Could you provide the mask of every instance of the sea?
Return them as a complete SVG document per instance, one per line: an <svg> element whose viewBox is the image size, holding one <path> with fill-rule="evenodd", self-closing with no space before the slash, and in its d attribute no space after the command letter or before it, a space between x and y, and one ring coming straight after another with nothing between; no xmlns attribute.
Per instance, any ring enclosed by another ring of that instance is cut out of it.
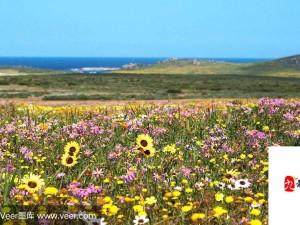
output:
<svg viewBox="0 0 300 225"><path fill-rule="evenodd" d="M147 65L159 62L160 61L168 59L169 58L158 58L160 57L153 58L131 57L0 57L0 66L17 66L35 68L41 69L60 70L77 72L84 73L104 73L109 71L116 70L121 68L125 65L131 64L142 64ZM237 63L246 62L258 62L266 60L271 60L264 58L179 58L182 59L192 59L211 60L229 62Z"/></svg>

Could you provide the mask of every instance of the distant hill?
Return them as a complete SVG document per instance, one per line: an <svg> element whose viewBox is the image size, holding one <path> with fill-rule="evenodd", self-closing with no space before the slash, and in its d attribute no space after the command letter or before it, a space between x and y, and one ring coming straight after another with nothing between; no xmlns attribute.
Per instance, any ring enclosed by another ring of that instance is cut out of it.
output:
<svg viewBox="0 0 300 225"><path fill-rule="evenodd" d="M245 75L268 76L293 77L300 77L300 55L295 55L297 56L293 56L277 59L254 63L230 63L221 61L209 60L187 59L181 59L173 58L161 61L157 63L150 65L142 65L136 66L132 68L124 68L120 70L113 71L112 73L116 73L159 74L188 74L211 75Z"/></svg>
<svg viewBox="0 0 300 225"><path fill-rule="evenodd" d="M162 74L203 75L243 75L266 76L289 77L295 77L300 78L300 54L292 56L260 62L252 63L232 63L221 61L212 60L184 59L172 58L150 65L144 65L131 63L131 64L124 65L122 69L113 71L110 73L139 74ZM50 74L59 74L72 73L67 71L49 70L26 67L0 67L0 76L9 76L28 75L37 74L41 75Z"/></svg>
<svg viewBox="0 0 300 225"><path fill-rule="evenodd" d="M274 61L284 67L290 67L299 68L300 70L300 55L293 55L295 56L291 56L282 58L275 60Z"/></svg>
<svg viewBox="0 0 300 225"><path fill-rule="evenodd" d="M285 77L289 76L296 77L300 77L300 55L294 55L296 56L291 56L267 61L255 63L248 65L246 65L241 68L243 72L243 74L251 75L252 74L259 75L278 76Z"/></svg>

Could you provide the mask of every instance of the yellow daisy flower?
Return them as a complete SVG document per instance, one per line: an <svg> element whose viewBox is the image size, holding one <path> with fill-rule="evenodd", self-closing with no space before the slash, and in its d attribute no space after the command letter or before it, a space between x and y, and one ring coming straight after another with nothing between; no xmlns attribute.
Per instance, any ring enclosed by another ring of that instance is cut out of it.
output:
<svg viewBox="0 0 300 225"><path fill-rule="evenodd" d="M70 141L72 142L68 142L65 146L64 149L65 153L71 156L75 156L79 153L80 149L80 147L78 143L74 141Z"/></svg>
<svg viewBox="0 0 300 225"><path fill-rule="evenodd" d="M146 134L142 134L138 135L138 136L136 140L136 144L137 142L138 147L145 149L146 148L150 148L150 150L153 146L153 140L148 134L144 135Z"/></svg>
<svg viewBox="0 0 300 225"><path fill-rule="evenodd" d="M39 191L45 184L43 179L40 178L40 175L35 175L31 173L29 175L25 175L22 179L23 186L22 187L29 192L32 193Z"/></svg>
<svg viewBox="0 0 300 225"><path fill-rule="evenodd" d="M153 147L151 148L144 149L143 154L148 157L153 157L155 155L156 151Z"/></svg>
<svg viewBox="0 0 300 225"><path fill-rule="evenodd" d="M76 157L65 154L65 155L62 156L62 165L69 167L73 167L76 163L77 165L77 159Z"/></svg>

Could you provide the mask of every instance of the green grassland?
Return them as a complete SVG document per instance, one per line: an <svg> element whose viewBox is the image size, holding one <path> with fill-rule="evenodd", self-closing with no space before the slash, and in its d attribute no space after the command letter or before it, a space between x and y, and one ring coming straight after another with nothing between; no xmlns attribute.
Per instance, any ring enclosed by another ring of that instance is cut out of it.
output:
<svg viewBox="0 0 300 225"><path fill-rule="evenodd" d="M201 61L196 66L188 60L169 61L147 66L143 66L136 69L119 70L112 73L98 74L90 74L68 73L60 71L55 71L41 70L26 68L0 68L0 98L35 98L45 100L134 100L179 99L218 98L249 98L272 97L297 98L300 97L300 68L296 59L295 63L287 58L282 59L258 63L228 63L209 61L205 62Z"/></svg>
<svg viewBox="0 0 300 225"><path fill-rule="evenodd" d="M55 74L68 73L64 71L52 70L41 69L28 67L15 66L17 67L0 66L0 77L3 76L11 76L26 75L30 75L34 74L41 75Z"/></svg>
<svg viewBox="0 0 300 225"><path fill-rule="evenodd" d="M151 75L145 74L52 74L42 76L38 75L16 76L0 77L0 97L4 98L17 97L27 97L31 96L39 97L46 100L85 100L89 99L98 100L158 99L184 99L207 98L237 98L282 97L300 97L300 78L286 77L252 76L220 75L216 76L208 75L198 75L188 74L184 76L175 74L171 76L169 75L153 74Z"/></svg>

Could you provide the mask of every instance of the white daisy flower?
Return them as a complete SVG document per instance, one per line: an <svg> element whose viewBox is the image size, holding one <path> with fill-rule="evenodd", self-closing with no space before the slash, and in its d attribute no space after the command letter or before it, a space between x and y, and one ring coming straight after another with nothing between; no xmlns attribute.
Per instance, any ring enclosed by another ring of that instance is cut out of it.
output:
<svg viewBox="0 0 300 225"><path fill-rule="evenodd" d="M133 220L134 224L135 225L141 225L149 222L149 219L146 218L146 215L141 215L143 216L135 216L135 220Z"/></svg>
<svg viewBox="0 0 300 225"><path fill-rule="evenodd" d="M196 189L199 189L204 186L204 183L200 182L196 182L194 186L195 186Z"/></svg>
<svg viewBox="0 0 300 225"><path fill-rule="evenodd" d="M246 179L240 179L236 181L235 182L235 186L241 188L247 188L252 184Z"/></svg>
<svg viewBox="0 0 300 225"><path fill-rule="evenodd" d="M233 183L229 184L227 187L231 190L237 190L240 188Z"/></svg>
<svg viewBox="0 0 300 225"><path fill-rule="evenodd" d="M104 220L104 218L100 218L102 219L83 219L83 222L84 220L87 224L88 225L107 225L107 224Z"/></svg>
<svg viewBox="0 0 300 225"><path fill-rule="evenodd" d="M226 187L225 183L219 182L220 183L216 184L217 187L221 189L224 189L225 185Z"/></svg>
<svg viewBox="0 0 300 225"><path fill-rule="evenodd" d="M182 191L182 187L178 186L177 186L173 188L175 189L173 190Z"/></svg>

